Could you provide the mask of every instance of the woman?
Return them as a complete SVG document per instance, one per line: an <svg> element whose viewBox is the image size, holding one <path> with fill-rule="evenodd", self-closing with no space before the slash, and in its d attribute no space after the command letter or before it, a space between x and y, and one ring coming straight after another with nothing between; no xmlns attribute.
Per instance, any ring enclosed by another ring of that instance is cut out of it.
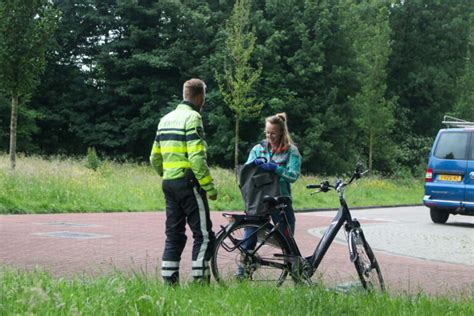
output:
<svg viewBox="0 0 474 316"><path fill-rule="evenodd" d="M260 166L260 168L270 172L274 172L278 175L281 195L291 196L291 189L290 184L295 182L300 174L301 156L297 148L292 141L288 130L286 113L280 113L266 118L265 129L266 139L253 147L249 154L246 164L253 163ZM294 210L290 202L285 209L285 214L288 220L290 227L290 233L293 234L295 227L295 217ZM279 213L273 213L272 218L275 223L279 221Z"/></svg>
<svg viewBox="0 0 474 316"><path fill-rule="evenodd" d="M291 189L290 184L296 181L300 174L301 156L297 148L293 143L289 134L287 123L287 118L285 113L280 113L266 118L265 129L266 139L253 147L249 154L246 164L252 163L269 172L277 173L281 195L291 196ZM285 209L285 215L288 221L289 229L281 226L281 230L285 235L294 234L295 226L295 216L291 201ZM256 238L251 237L255 230L249 227L244 230L244 239L246 239L242 246L247 250L254 249L257 242ZM241 279L245 278L245 267L239 264L235 275L237 279ZM276 212L271 215L274 223L278 223L280 219L280 214Z"/></svg>

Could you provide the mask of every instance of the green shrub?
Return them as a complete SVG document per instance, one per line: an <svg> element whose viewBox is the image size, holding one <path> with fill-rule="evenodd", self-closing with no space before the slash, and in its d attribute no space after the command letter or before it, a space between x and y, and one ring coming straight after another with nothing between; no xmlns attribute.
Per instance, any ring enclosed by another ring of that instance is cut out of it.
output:
<svg viewBox="0 0 474 316"><path fill-rule="evenodd" d="M97 171L101 164L101 162L94 147L89 147L87 151L87 154L85 163L85 167L92 170Z"/></svg>

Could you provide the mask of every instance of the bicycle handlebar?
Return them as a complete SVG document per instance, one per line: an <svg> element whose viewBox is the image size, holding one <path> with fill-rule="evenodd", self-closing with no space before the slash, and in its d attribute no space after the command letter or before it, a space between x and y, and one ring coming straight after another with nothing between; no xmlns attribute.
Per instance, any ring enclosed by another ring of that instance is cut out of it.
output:
<svg viewBox="0 0 474 316"><path fill-rule="evenodd" d="M368 169L362 172L360 171L361 165L357 164L354 172L350 179L347 183L340 179L336 179L336 181L335 185L331 185L330 186L329 181L325 180L323 181L319 184L310 184L306 185L307 190L308 189L318 189L320 190L316 192L327 192L332 188L338 190L341 188L350 184L355 180L360 178L364 175L369 171Z"/></svg>
<svg viewBox="0 0 474 316"><path fill-rule="evenodd" d="M318 184L310 184L305 187L308 189L320 189L314 193L321 192L328 192L330 188L334 188L336 187L331 185L330 186L329 181L325 180Z"/></svg>

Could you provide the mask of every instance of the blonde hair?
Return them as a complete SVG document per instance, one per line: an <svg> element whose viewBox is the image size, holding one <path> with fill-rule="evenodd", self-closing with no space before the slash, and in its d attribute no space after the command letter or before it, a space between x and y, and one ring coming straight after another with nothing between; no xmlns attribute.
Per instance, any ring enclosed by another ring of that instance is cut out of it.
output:
<svg viewBox="0 0 474 316"><path fill-rule="evenodd" d="M205 94L206 86L206 85L203 80L194 78L192 78L184 83L183 86L183 98L186 99L191 99L196 97L197 96Z"/></svg>
<svg viewBox="0 0 474 316"><path fill-rule="evenodd" d="M279 149L281 149L284 147L290 147L288 146L294 144L289 133L287 123L287 117L286 113L282 112L266 118L266 122L275 125L279 126L280 130L282 134L281 140L279 145Z"/></svg>

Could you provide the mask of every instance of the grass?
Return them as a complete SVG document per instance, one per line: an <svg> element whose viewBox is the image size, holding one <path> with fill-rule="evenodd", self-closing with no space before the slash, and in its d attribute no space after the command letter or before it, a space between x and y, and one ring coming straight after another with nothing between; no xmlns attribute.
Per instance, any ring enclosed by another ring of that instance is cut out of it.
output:
<svg viewBox="0 0 474 316"><path fill-rule="evenodd" d="M117 272L111 275L92 278L84 276L72 279L54 278L42 271L23 272L3 267L0 271L0 282L3 288L0 294L0 315L28 314L47 315L131 315L296 315L474 315L474 303L472 298L466 297L451 299L440 297L431 297L421 294L413 296L402 295L393 297L383 293L367 293L359 291L343 293L325 289L321 287L309 288L304 286L279 288L272 286L258 285L245 283L234 283L226 286L214 284L207 286L192 284L174 288L164 286L158 278L140 273L129 275Z"/></svg>
<svg viewBox="0 0 474 316"><path fill-rule="evenodd" d="M161 180L149 166L129 163L103 162L96 171L86 168L84 160L56 157L46 159L35 156L31 157L18 156L16 169L12 171L9 166L8 156L0 154L0 214L87 212L140 211L162 210L166 207L161 189ZM395 205L404 204L420 204L423 192L423 182L417 179L386 179L378 177L369 177L359 181L346 190L346 196L350 206ZM244 206L233 171L219 168L211 168L219 194L217 201L210 201L210 210L241 210ZM324 178L317 176L302 176L293 186L294 207L298 209L319 208L334 208L338 206L338 199L334 192L309 195L309 191L304 186L309 183L318 183Z"/></svg>
<svg viewBox="0 0 474 316"><path fill-rule="evenodd" d="M57 158L47 159L36 157L19 157L15 171L9 169L7 156L0 156L0 213L45 213L78 212L126 211L152 210L164 206L164 200L159 183L158 177L153 174L148 167L132 164L120 164L112 162L106 162L96 171L86 168L83 162L78 160Z"/></svg>

